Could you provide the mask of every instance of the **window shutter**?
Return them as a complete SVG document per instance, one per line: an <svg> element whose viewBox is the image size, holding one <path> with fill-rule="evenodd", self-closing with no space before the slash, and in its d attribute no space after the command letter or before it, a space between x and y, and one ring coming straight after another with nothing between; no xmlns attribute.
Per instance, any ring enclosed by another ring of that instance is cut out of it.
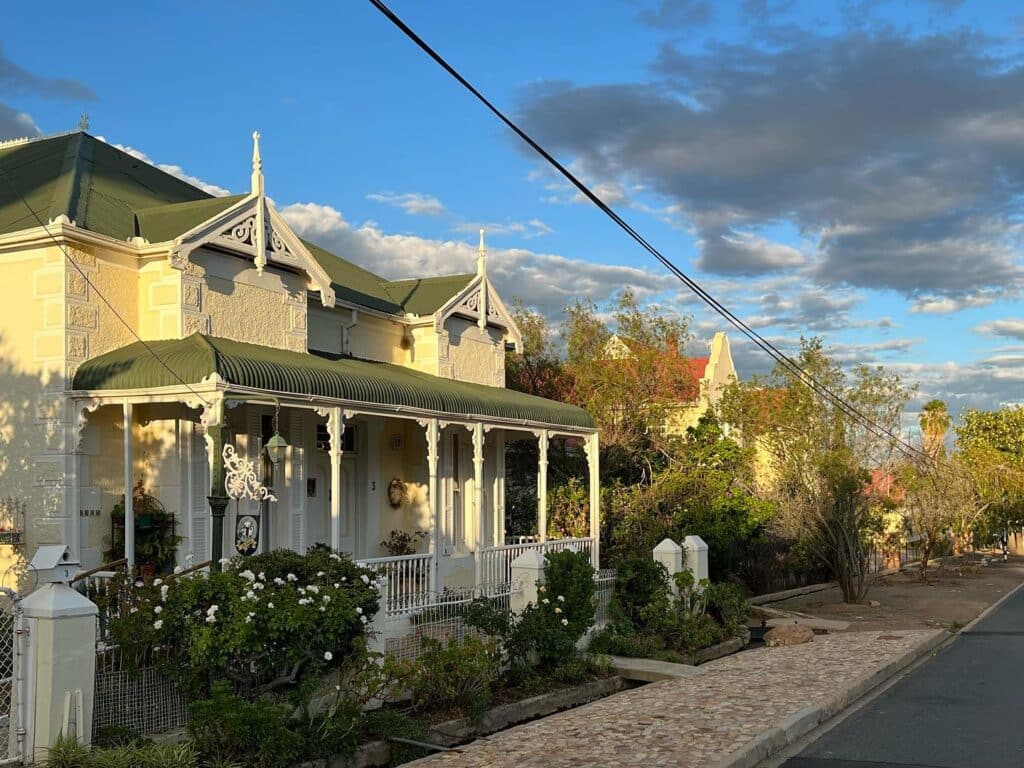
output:
<svg viewBox="0 0 1024 768"><path fill-rule="evenodd" d="M209 536L212 524L208 500L210 481L210 474L204 430L201 425L189 423L189 457L188 468L189 472L190 520L190 550L192 558L191 566L209 560Z"/></svg>
<svg viewBox="0 0 1024 768"><path fill-rule="evenodd" d="M303 439L305 415L297 411L291 413L290 448L291 474L291 546L294 551L302 553L306 551L305 520L306 483L305 472L305 452Z"/></svg>

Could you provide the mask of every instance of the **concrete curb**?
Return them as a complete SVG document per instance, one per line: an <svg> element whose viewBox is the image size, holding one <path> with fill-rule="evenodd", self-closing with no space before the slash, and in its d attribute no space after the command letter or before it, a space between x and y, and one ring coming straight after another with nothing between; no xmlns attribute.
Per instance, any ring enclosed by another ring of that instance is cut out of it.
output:
<svg viewBox="0 0 1024 768"><path fill-rule="evenodd" d="M858 699L919 659L930 653L955 637L944 630L937 630L902 654L877 669L862 676L822 703L808 706L789 716L770 729L759 734L738 750L713 764L713 768L752 768L789 745L841 711Z"/></svg>

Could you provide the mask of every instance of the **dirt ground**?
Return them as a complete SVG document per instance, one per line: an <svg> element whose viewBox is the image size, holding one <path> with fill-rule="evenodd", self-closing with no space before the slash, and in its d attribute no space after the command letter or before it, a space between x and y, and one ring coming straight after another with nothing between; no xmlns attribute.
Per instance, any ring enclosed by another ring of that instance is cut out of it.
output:
<svg viewBox="0 0 1024 768"><path fill-rule="evenodd" d="M879 604L876 608L868 604L844 604L837 588L770 604L769 608L801 612L820 618L850 621L849 631L872 630L896 630L937 628L958 629L979 615L983 610L1024 581L1024 556L1011 556L1009 563L994 562L988 566L973 565L963 566L947 563L937 570L929 569L929 581L922 582L917 571L876 578L866 598Z"/></svg>

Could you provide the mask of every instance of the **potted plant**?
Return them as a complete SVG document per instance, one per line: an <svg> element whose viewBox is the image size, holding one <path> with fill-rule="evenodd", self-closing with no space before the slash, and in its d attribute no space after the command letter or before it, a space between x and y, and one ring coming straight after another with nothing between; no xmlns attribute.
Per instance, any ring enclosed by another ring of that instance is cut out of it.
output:
<svg viewBox="0 0 1024 768"><path fill-rule="evenodd" d="M176 519L157 498L145 492L141 483L133 489L133 512L135 519L135 561L142 578L150 582L158 573L169 573L175 565L177 547L184 538L176 534ZM112 510L112 526L111 547L104 555L108 562L125 557L124 529L125 525L124 497Z"/></svg>

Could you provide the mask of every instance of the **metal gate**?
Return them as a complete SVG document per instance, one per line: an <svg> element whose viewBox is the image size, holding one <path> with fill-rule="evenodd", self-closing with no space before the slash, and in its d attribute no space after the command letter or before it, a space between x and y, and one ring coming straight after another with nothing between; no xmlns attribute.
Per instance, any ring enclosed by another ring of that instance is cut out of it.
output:
<svg viewBox="0 0 1024 768"><path fill-rule="evenodd" d="M21 764L24 752L26 699L25 668L26 631L20 596L10 588L0 587L0 765Z"/></svg>

